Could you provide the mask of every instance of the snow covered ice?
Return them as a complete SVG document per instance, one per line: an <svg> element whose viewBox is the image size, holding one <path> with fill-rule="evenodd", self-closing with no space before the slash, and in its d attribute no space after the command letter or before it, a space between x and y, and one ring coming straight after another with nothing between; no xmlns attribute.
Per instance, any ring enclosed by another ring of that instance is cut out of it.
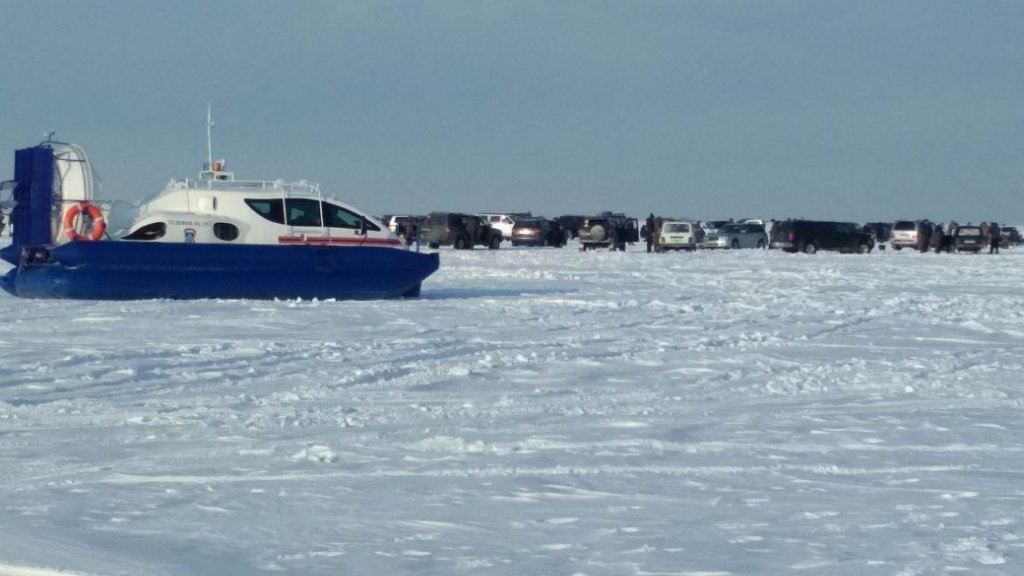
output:
<svg viewBox="0 0 1024 576"><path fill-rule="evenodd" d="M581 252L567 249L442 250L442 269L424 283L422 299L397 301L162 301L108 302L0 300L0 576L56 575L471 574L569 576L799 574L912 576L930 574L1024 574L1024 428L1021 424L1024 364L1024 248L996 256L899 253L794 255L758 250L686 254Z"/></svg>

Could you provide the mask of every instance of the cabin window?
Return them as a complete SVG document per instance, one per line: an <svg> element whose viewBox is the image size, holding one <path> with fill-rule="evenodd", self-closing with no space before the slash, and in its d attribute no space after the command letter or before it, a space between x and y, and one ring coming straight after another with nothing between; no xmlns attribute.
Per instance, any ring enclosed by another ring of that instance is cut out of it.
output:
<svg viewBox="0 0 1024 576"><path fill-rule="evenodd" d="M321 218L321 204L318 200L298 198L290 198L283 203L281 199L246 199L246 203L251 209L262 217L274 223L308 227L322 227ZM329 203L322 203L323 216L328 226L333 228L362 229L364 218L361 214ZM366 230L373 231L380 231L380 227L367 219L365 222ZM284 206L287 206L287 223L285 219L285 213Z"/></svg>
<svg viewBox="0 0 1024 576"><path fill-rule="evenodd" d="M272 222L280 224L284 224L284 215L281 199L246 199L245 202L252 210L264 218Z"/></svg>
<svg viewBox="0 0 1024 576"><path fill-rule="evenodd" d="M291 226L321 227L320 202L310 199L287 199L285 204L287 208L287 224Z"/></svg>
<svg viewBox="0 0 1024 576"><path fill-rule="evenodd" d="M227 223L218 222L214 224L213 229L214 235L219 239L225 241L232 241L237 239L239 235L239 230L237 226Z"/></svg>
<svg viewBox="0 0 1024 576"><path fill-rule="evenodd" d="M329 227L336 228L361 229L365 220L366 229L372 231L380 231L379 227L359 214L341 207L325 202L323 206L324 217Z"/></svg>
<svg viewBox="0 0 1024 576"><path fill-rule="evenodd" d="M161 222L146 225L136 230L122 239L128 240L140 240L149 241L158 239L164 236L166 232L166 224Z"/></svg>

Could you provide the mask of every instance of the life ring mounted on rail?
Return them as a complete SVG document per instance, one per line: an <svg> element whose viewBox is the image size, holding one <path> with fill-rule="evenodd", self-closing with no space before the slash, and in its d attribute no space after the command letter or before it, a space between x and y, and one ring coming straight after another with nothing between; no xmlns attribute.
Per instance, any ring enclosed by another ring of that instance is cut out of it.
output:
<svg viewBox="0 0 1024 576"><path fill-rule="evenodd" d="M86 201L82 201L71 206L65 215L63 221L63 231L71 241L82 240L99 241L103 236L105 231L106 225L102 212L98 206ZM76 230L76 219L84 213L88 215L91 219L91 230L88 235L80 233Z"/></svg>

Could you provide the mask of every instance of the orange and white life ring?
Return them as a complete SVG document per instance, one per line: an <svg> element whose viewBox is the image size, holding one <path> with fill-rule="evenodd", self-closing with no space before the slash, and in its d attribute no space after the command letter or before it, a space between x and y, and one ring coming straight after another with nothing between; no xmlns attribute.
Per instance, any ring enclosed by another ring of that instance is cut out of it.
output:
<svg viewBox="0 0 1024 576"><path fill-rule="evenodd" d="M71 241L84 240L96 241L101 239L105 233L106 224L101 211L99 207L87 201L83 201L71 206L68 210L63 220L63 231ZM87 214L91 219L91 230L88 235L79 233L76 228L76 219L83 213Z"/></svg>

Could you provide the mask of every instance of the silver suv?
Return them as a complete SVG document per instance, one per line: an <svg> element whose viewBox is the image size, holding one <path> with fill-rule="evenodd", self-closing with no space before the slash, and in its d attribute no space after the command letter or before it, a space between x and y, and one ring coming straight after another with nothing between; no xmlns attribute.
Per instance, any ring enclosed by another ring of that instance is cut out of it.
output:
<svg viewBox="0 0 1024 576"><path fill-rule="evenodd" d="M889 242L891 247L896 250L900 250L905 247L912 248L919 251L924 240L923 230L924 224L920 221L912 221L902 220L894 222L891 232L891 236Z"/></svg>

